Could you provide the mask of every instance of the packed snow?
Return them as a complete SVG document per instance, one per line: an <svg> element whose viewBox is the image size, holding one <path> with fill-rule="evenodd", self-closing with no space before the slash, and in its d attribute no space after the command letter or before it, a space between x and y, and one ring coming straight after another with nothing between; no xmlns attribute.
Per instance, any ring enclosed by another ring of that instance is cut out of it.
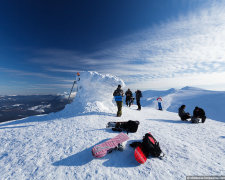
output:
<svg viewBox="0 0 225 180"><path fill-rule="evenodd" d="M78 91L72 104L67 105L65 109L59 112L40 116L35 116L15 121L0 123L0 179L160 179L186 179L186 176L191 176L195 175L202 176L225 176L225 121L223 117L223 113L225 92L209 91L190 87L186 87L182 89L172 89L165 91L144 91L141 103L143 106L141 111L137 111L137 106L133 104L130 108L123 105L123 117L116 117L117 108L112 95L118 84L121 84L124 91L128 88L122 80L112 75L103 75L96 72L82 72L78 84ZM129 139L125 145L123 152L118 151L114 151L102 158L94 158L91 153L91 149L96 145L104 141L117 135L119 133L106 128L107 121L127 121L129 120L138 120L140 123L137 133L128 133ZM151 132L154 137L159 141L161 148L166 155L162 160L150 157L145 164L141 165L137 163L134 157L134 149L129 146L130 142L141 140L143 136L146 132ZM207 119L205 123L193 124L189 122L181 121L177 114L177 109L181 104L186 104L188 110L191 114L195 106L202 107L206 112ZM157 110L156 97L162 97L163 111Z"/></svg>

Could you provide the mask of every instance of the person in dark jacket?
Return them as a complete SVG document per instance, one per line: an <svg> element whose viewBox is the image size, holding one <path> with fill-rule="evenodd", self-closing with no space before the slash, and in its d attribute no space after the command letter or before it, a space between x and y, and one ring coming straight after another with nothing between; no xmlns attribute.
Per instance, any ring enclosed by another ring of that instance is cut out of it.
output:
<svg viewBox="0 0 225 180"><path fill-rule="evenodd" d="M199 118L203 121L200 122L204 123L206 119L205 111L203 109L196 106L193 112L192 122L194 123L198 123L199 122L198 118Z"/></svg>
<svg viewBox="0 0 225 180"><path fill-rule="evenodd" d="M117 112L117 117L120 117L122 114L122 110L123 98L124 94L122 88L121 90L121 85L118 85L117 89L114 91L113 95L117 104L118 111Z"/></svg>
<svg viewBox="0 0 225 180"><path fill-rule="evenodd" d="M142 92L139 90L138 90L134 93L136 93L136 100L138 107L137 111L138 110L141 110L140 98L142 97Z"/></svg>
<svg viewBox="0 0 225 180"><path fill-rule="evenodd" d="M133 95L130 89L128 88L129 89L125 92L126 98L126 105L130 107L132 102L132 99Z"/></svg>
<svg viewBox="0 0 225 180"><path fill-rule="evenodd" d="M182 121L187 121L187 119L191 118L190 114L188 112L184 112L186 111L184 110L186 106L184 105L182 105L178 110L178 114L180 117Z"/></svg>

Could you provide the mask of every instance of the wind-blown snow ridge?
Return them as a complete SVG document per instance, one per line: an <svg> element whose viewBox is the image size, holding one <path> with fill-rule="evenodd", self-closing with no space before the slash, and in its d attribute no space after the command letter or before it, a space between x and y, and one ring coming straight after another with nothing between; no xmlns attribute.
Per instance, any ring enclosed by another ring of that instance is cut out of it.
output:
<svg viewBox="0 0 225 180"><path fill-rule="evenodd" d="M103 75L97 72L89 71L86 72L81 72L80 76L80 80L78 82L78 91L75 98L74 102L66 107L66 111L76 112L79 111L87 113L88 112L113 112L115 108L113 102L112 103L113 96L112 94L118 85L119 83L122 87L126 87L124 81L115 76L108 74Z"/></svg>

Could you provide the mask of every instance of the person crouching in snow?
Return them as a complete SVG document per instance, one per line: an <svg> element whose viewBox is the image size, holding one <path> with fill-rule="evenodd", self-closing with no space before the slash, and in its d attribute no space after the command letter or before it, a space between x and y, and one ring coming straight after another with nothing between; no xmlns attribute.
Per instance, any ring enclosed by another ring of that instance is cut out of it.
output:
<svg viewBox="0 0 225 180"><path fill-rule="evenodd" d="M122 110L123 98L124 94L122 88L121 90L121 85L118 85L117 89L114 91L113 95L117 104L118 111L117 112L117 117L120 117L122 114Z"/></svg>
<svg viewBox="0 0 225 180"><path fill-rule="evenodd" d="M202 121L200 122L204 123L206 119L205 112L203 109L196 106L193 112L193 116L191 120L193 124L194 123L199 123L199 117Z"/></svg>
<svg viewBox="0 0 225 180"><path fill-rule="evenodd" d="M190 114L189 113L184 111L184 110L186 106L184 105L183 105L179 108L178 112L178 116L179 115L182 121L187 121L187 119L191 118Z"/></svg>

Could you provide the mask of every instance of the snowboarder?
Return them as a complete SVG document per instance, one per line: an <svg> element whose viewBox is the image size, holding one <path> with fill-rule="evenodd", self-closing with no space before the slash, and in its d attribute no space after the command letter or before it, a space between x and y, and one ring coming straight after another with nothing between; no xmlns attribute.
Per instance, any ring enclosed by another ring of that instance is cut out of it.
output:
<svg viewBox="0 0 225 180"><path fill-rule="evenodd" d="M191 118L190 114L189 113L184 111L184 110L186 106L185 105L181 105L181 106L178 111L178 115L179 115L182 121L187 121L187 119Z"/></svg>
<svg viewBox="0 0 225 180"><path fill-rule="evenodd" d="M124 94L122 88L121 90L121 85L118 85L117 89L114 91L113 95L117 104L118 111L117 112L117 117L120 117L122 114L122 110L123 98Z"/></svg>
<svg viewBox="0 0 225 180"><path fill-rule="evenodd" d="M138 110L141 110L140 98L142 97L142 92L139 90L138 90L134 93L136 93L136 100L138 107L137 111Z"/></svg>
<svg viewBox="0 0 225 180"><path fill-rule="evenodd" d="M162 110L162 98L160 97L157 98L158 104L158 110Z"/></svg>
<svg viewBox="0 0 225 180"><path fill-rule="evenodd" d="M193 116L191 120L193 124L194 123L199 123L199 117L202 121L200 122L204 123L206 119L205 112L203 109L196 106L193 112Z"/></svg>
<svg viewBox="0 0 225 180"><path fill-rule="evenodd" d="M132 92L129 88L128 89L125 93L126 97L126 105L130 107L132 102L132 96L133 98Z"/></svg>

